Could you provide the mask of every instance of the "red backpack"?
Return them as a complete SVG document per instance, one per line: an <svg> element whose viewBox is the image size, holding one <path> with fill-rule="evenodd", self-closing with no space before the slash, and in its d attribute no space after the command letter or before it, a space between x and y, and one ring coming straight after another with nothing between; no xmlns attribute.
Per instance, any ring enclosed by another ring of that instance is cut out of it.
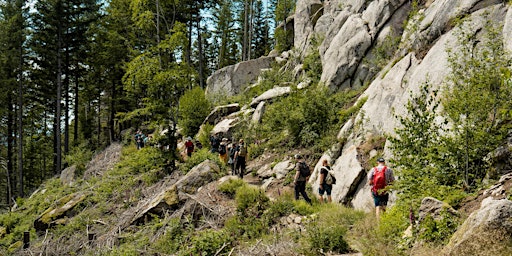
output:
<svg viewBox="0 0 512 256"><path fill-rule="evenodd" d="M385 165L383 168L379 170L376 166L374 169L373 179L373 183L372 192L373 192L378 195L383 195L387 192L381 190L386 187L386 177L385 175L387 167Z"/></svg>

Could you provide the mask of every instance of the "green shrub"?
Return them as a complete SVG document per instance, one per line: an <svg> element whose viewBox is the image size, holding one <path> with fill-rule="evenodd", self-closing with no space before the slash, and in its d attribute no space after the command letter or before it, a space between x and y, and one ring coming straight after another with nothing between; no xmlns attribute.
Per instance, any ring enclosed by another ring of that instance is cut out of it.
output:
<svg viewBox="0 0 512 256"><path fill-rule="evenodd" d="M245 217L260 217L268 206L269 202L269 198L265 195L264 191L258 188L250 186L241 186L236 192L236 198L235 196L237 207L237 211L240 216Z"/></svg>
<svg viewBox="0 0 512 256"><path fill-rule="evenodd" d="M231 243L234 238L230 236L223 230L204 230L197 235L192 238L191 244L191 248L185 251L180 255L219 255L219 253L228 253L230 248L230 247L226 245Z"/></svg>
<svg viewBox="0 0 512 256"><path fill-rule="evenodd" d="M180 120L179 124L181 128L184 135L189 136L195 136L204 120L207 117L211 110L210 104L206 98L204 91L199 87L197 86L192 89L184 93L179 102L180 114Z"/></svg>
<svg viewBox="0 0 512 256"><path fill-rule="evenodd" d="M234 198L236 191L242 187L246 186L247 184L241 179L231 179L223 183L218 187L219 191L220 191Z"/></svg>
<svg viewBox="0 0 512 256"><path fill-rule="evenodd" d="M318 211L318 213L307 222L306 229L306 245L304 249L306 254L311 255L318 255L329 252L338 253L348 253L350 250L348 243L346 240L346 233L352 225L364 217L364 213L335 204L323 204Z"/></svg>
<svg viewBox="0 0 512 256"><path fill-rule="evenodd" d="M449 213L445 210L442 210L440 219L434 219L429 215L424 219L422 221L419 226L419 239L428 242L436 244L447 244L449 240L453 234L457 229L459 222L458 218Z"/></svg>
<svg viewBox="0 0 512 256"><path fill-rule="evenodd" d="M83 173L88 162L92 159L93 153L90 149L87 144L82 144L80 145L72 148L72 149L65 157L65 162L67 162L69 166L71 166L75 165L76 167L77 173L79 174Z"/></svg>

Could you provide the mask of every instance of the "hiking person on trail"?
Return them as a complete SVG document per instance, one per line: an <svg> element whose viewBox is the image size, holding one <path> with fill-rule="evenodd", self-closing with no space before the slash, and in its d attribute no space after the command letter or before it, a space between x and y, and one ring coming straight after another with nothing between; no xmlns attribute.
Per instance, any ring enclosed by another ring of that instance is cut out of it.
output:
<svg viewBox="0 0 512 256"><path fill-rule="evenodd" d="M297 154L293 157L295 158L297 162L295 166L295 168L296 172L294 177L295 193L295 199L298 200L299 198L299 194L301 194L308 203L311 204L311 200L308 196L305 190L306 188L306 183L309 178L310 174L311 174L309 166L306 163L302 156L298 154Z"/></svg>
<svg viewBox="0 0 512 256"><path fill-rule="evenodd" d="M218 148L220 143L219 136L217 134L210 136L211 153L213 153L218 152Z"/></svg>
<svg viewBox="0 0 512 256"><path fill-rule="evenodd" d="M322 166L320 170L319 183L319 200L322 204L324 201L324 196L322 195L326 194L327 196L327 202L331 203L332 199L331 195L332 189L334 183L332 181L332 177L328 176L333 174L330 174L331 167L330 167L327 159L323 159Z"/></svg>
<svg viewBox="0 0 512 256"><path fill-rule="evenodd" d="M388 200L389 200L389 195L386 189L386 187L394 181L394 175L392 169L386 166L384 158L379 158L377 161L378 165L371 170L368 175L368 181L371 188L373 198L376 209L376 216L379 220L381 212L385 212Z"/></svg>
<svg viewBox="0 0 512 256"><path fill-rule="evenodd" d="M218 147L219 157L222 163L227 164L227 148L228 140L227 138L223 138L221 142Z"/></svg>
<svg viewBox="0 0 512 256"><path fill-rule="evenodd" d="M144 147L144 143L145 135L140 131L142 130L138 130L134 136L134 138L136 143L137 149L140 149Z"/></svg>
<svg viewBox="0 0 512 256"><path fill-rule="evenodd" d="M237 174L235 170L235 161L236 163L235 154L237 149L237 145L235 141L233 141L233 142L229 144L227 148L229 160L228 161L229 166L230 164L231 170L231 175L237 175Z"/></svg>
<svg viewBox="0 0 512 256"><path fill-rule="evenodd" d="M245 144L243 139L239 139L239 145L237 146L234 158L235 160L235 173L237 173L242 180L245 170L246 166L247 148Z"/></svg>
<svg viewBox="0 0 512 256"><path fill-rule="evenodd" d="M187 139L185 143L185 147L186 153L188 157L191 157L192 153L194 150L194 143L192 141L191 137L187 137Z"/></svg>

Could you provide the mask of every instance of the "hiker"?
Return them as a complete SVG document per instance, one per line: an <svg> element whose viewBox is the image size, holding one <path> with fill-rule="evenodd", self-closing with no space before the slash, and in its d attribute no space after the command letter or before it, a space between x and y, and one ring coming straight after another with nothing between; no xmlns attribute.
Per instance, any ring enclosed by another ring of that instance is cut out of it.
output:
<svg viewBox="0 0 512 256"><path fill-rule="evenodd" d="M222 163L227 164L227 146L228 140L227 138L223 138L221 142L218 147L219 157Z"/></svg>
<svg viewBox="0 0 512 256"><path fill-rule="evenodd" d="M218 151L219 143L220 145L219 136L217 134L210 136L211 153L214 153Z"/></svg>
<svg viewBox="0 0 512 256"><path fill-rule="evenodd" d="M191 137L187 137L185 144L185 148L187 156L190 157L191 157L192 153L194 150L194 143L192 141Z"/></svg>
<svg viewBox="0 0 512 256"><path fill-rule="evenodd" d="M389 195L386 187L394 181L394 177L392 169L386 166L384 158L378 158L376 167L372 168L368 175L368 182L371 187L372 194L374 202L376 209L376 216L379 220L381 212L385 212L388 200L389 200Z"/></svg>
<svg viewBox="0 0 512 256"><path fill-rule="evenodd" d="M140 148L144 147L144 137L145 137L143 133L142 134L141 130L138 130L134 136L134 137L136 144L137 149L142 149Z"/></svg>
<svg viewBox="0 0 512 256"><path fill-rule="evenodd" d="M320 170L319 183L319 200L322 204L324 201L324 196L322 195L326 194L327 196L327 200L330 204L332 202L332 198L331 195L333 184L336 182L333 182L333 178L330 173L331 169L331 167L330 167L327 159L323 159L322 166Z"/></svg>
<svg viewBox="0 0 512 256"><path fill-rule="evenodd" d="M235 158L235 154L237 149L237 145L235 141L233 141L233 142L229 144L227 148L228 154L228 159L229 157L228 164L230 165L231 169L231 175L237 175L237 174L235 170L235 162L236 162Z"/></svg>
<svg viewBox="0 0 512 256"><path fill-rule="evenodd" d="M308 196L305 190L306 188L306 183L309 178L310 174L310 169L303 158L300 154L296 154L294 157L297 162L296 163L295 168L296 172L294 177L295 193L295 199L298 200L299 198L299 194L301 194L308 203L311 204L311 200Z"/></svg>
<svg viewBox="0 0 512 256"><path fill-rule="evenodd" d="M245 144L243 139L239 139L239 145L237 146L234 158L235 160L235 171L239 176L242 180L245 170L246 166L247 148Z"/></svg>

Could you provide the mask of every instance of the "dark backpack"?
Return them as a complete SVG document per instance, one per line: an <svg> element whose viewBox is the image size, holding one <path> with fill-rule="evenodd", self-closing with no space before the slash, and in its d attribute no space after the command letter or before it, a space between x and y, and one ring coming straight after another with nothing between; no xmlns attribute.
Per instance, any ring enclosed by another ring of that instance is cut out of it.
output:
<svg viewBox="0 0 512 256"><path fill-rule="evenodd" d="M221 144L218 149L219 154L222 155L226 154L226 145L223 145Z"/></svg>
<svg viewBox="0 0 512 256"><path fill-rule="evenodd" d="M299 165L299 170L300 176L301 176L305 178L309 177L311 173L309 166L304 162L300 162Z"/></svg>
<svg viewBox="0 0 512 256"><path fill-rule="evenodd" d="M379 170L377 167L374 168L372 192L378 195L383 195L387 193L385 191L381 191L386 187L386 179L385 175L387 167L385 166Z"/></svg>

